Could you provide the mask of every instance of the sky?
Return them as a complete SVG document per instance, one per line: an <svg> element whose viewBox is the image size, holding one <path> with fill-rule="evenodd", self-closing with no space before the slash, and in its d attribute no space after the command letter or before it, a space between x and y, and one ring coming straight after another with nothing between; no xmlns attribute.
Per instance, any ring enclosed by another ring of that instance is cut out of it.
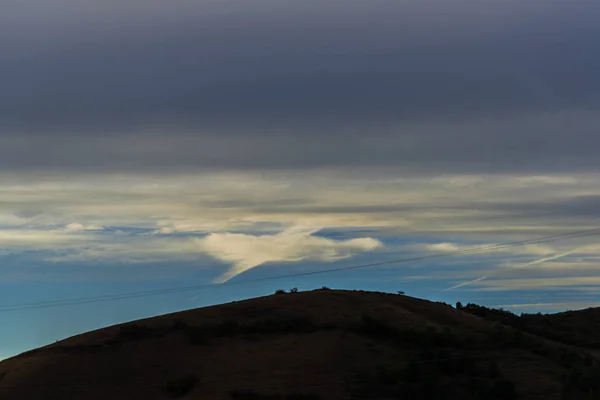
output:
<svg viewBox="0 0 600 400"><path fill-rule="evenodd" d="M336 288L397 291L438 301L471 302L523 312L552 312L600 305L600 244L596 236L507 248L498 251L273 280L272 277L414 257L600 227L600 73L598 0L297 0L201 0L92 2L85 0L4 0L0 21L0 56L0 359L88 330L138 318L269 294L280 288L314 289L324 285ZM11 310L14 305L212 284L201 290L68 306Z"/></svg>

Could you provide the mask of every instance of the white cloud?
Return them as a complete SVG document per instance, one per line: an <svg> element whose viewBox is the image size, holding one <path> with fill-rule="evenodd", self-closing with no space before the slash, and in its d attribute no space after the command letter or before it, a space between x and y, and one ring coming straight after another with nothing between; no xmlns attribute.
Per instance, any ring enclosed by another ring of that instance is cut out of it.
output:
<svg viewBox="0 0 600 400"><path fill-rule="evenodd" d="M74 248L82 245L86 239L71 232L64 230L28 229L2 229L0 232L0 248L8 250L14 249L23 250L49 250L55 248Z"/></svg>
<svg viewBox="0 0 600 400"><path fill-rule="evenodd" d="M199 259L198 248L190 238L162 238L139 235L122 235L116 240L101 235L97 235L70 247L66 254L53 254L45 257L46 261L59 262L132 263L159 262L182 261L195 261Z"/></svg>
<svg viewBox="0 0 600 400"><path fill-rule="evenodd" d="M411 245L407 247L420 251L425 251L437 253L449 253L493 246L501 245L501 243L491 243L485 244L469 245L447 242L442 242L440 243ZM556 251L551 246L535 244L531 244L527 245L510 247L503 247L491 250L487 253L492 253L496 252L501 253L508 253L516 255L531 255L542 256L551 254Z"/></svg>
<svg viewBox="0 0 600 400"><path fill-rule="evenodd" d="M115 233L118 237L87 226L85 230L78 227L71 229L0 229L0 255L30 251L41 252L37 255L46 261L57 262L107 262L128 263L185 260L198 260L198 249L195 243L189 238L150 237L137 234ZM86 231L85 235L80 233Z"/></svg>
<svg viewBox="0 0 600 400"><path fill-rule="evenodd" d="M574 259L573 261L559 262L553 262L540 265L540 264L528 267L528 269L533 270L537 274L544 272L553 272L567 274L576 272L579 273L591 270L600 271L600 261L589 260L584 258L585 259Z"/></svg>
<svg viewBox="0 0 600 400"><path fill-rule="evenodd" d="M455 252L461 250L465 250L469 247L465 246L459 246L453 243L437 243L435 244L428 244L420 246L421 247L425 250L427 251L444 253L449 252Z"/></svg>
<svg viewBox="0 0 600 400"><path fill-rule="evenodd" d="M71 223L65 226L65 230L69 232L93 231L100 231L104 229L104 227L97 225L89 224L91 225L85 225L78 223Z"/></svg>
<svg viewBox="0 0 600 400"><path fill-rule="evenodd" d="M361 238L346 240L335 240L322 237L312 236L317 230L295 227L274 235L254 235L231 233L214 233L197 240L201 250L215 258L233 265L216 281L224 282L245 271L268 262L296 262L306 260L333 261L351 257L359 253L375 250L383 245L380 241L370 238Z"/></svg>

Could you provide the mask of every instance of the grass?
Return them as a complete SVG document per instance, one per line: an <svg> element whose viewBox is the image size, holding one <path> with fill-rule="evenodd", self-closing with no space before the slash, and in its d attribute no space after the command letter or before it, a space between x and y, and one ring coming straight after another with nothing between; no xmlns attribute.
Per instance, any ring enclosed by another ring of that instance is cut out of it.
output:
<svg viewBox="0 0 600 400"><path fill-rule="evenodd" d="M356 333L405 344L407 343L427 348L436 346L441 347L464 347L468 342L467 337L461 337L448 328L440 330L432 326L427 327L423 330L403 329L398 328L391 324L387 321L378 319L368 315L363 315L360 321L352 330Z"/></svg>
<svg viewBox="0 0 600 400"><path fill-rule="evenodd" d="M263 335L280 334L303 333L310 333L326 327L320 327L305 318L293 317L280 317L278 318L264 319L248 324L241 324L235 321L225 321L219 324L211 326L186 326L181 329L187 336L191 344L198 345L206 344L213 338L234 337L242 335Z"/></svg>
<svg viewBox="0 0 600 400"><path fill-rule="evenodd" d="M142 324L129 324L120 327L116 335L111 339L102 344L111 345L159 337L172 332L183 332L191 345L204 345L209 343L211 339L229 337L236 337L242 335L261 335L303 333L311 333L321 329L329 329L330 327L318 326L308 319L299 317L278 317L259 320L252 323L242 324L236 321L230 320L214 325L196 326L190 325L177 318L170 327L152 328Z"/></svg>

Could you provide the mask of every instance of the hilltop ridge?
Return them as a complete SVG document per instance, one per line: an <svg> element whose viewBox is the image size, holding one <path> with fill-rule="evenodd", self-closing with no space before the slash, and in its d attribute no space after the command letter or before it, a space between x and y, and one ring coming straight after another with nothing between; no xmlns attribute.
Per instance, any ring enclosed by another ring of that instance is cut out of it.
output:
<svg viewBox="0 0 600 400"><path fill-rule="evenodd" d="M575 346L576 339L566 341L565 319L574 327L600 322L598 309L551 315L516 316L510 313L470 305L457 309L446 304L395 294L357 291L317 290L308 292L278 294L243 301L179 312L108 327L72 337L0 362L0 396L3 400L40 399L216 399L478 399L483 397L493 399L577 399L598 398L598 363L593 347ZM591 340L596 325L579 335Z"/></svg>

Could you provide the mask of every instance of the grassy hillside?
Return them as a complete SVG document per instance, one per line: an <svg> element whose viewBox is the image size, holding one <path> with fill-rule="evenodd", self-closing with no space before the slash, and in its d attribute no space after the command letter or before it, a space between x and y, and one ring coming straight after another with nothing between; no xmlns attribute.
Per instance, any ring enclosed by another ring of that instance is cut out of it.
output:
<svg viewBox="0 0 600 400"><path fill-rule="evenodd" d="M156 317L90 332L0 362L0 396L1 400L26 399L280 399L588 399L600 398L600 377L595 356L586 348L572 345L573 337L560 334L565 318L574 329L585 326L586 314L575 313L577 322L564 315L544 316L516 316L506 312L469 306L458 310L445 304L398 295L371 292L321 290L309 292L280 294ZM556 329L543 330L548 324Z"/></svg>
<svg viewBox="0 0 600 400"><path fill-rule="evenodd" d="M457 303L457 309L480 317L489 321L498 322L526 332L563 343L594 349L600 348L600 309L596 308L552 314L525 314L517 315L509 311L501 309L493 309L474 304L468 304L464 307Z"/></svg>

